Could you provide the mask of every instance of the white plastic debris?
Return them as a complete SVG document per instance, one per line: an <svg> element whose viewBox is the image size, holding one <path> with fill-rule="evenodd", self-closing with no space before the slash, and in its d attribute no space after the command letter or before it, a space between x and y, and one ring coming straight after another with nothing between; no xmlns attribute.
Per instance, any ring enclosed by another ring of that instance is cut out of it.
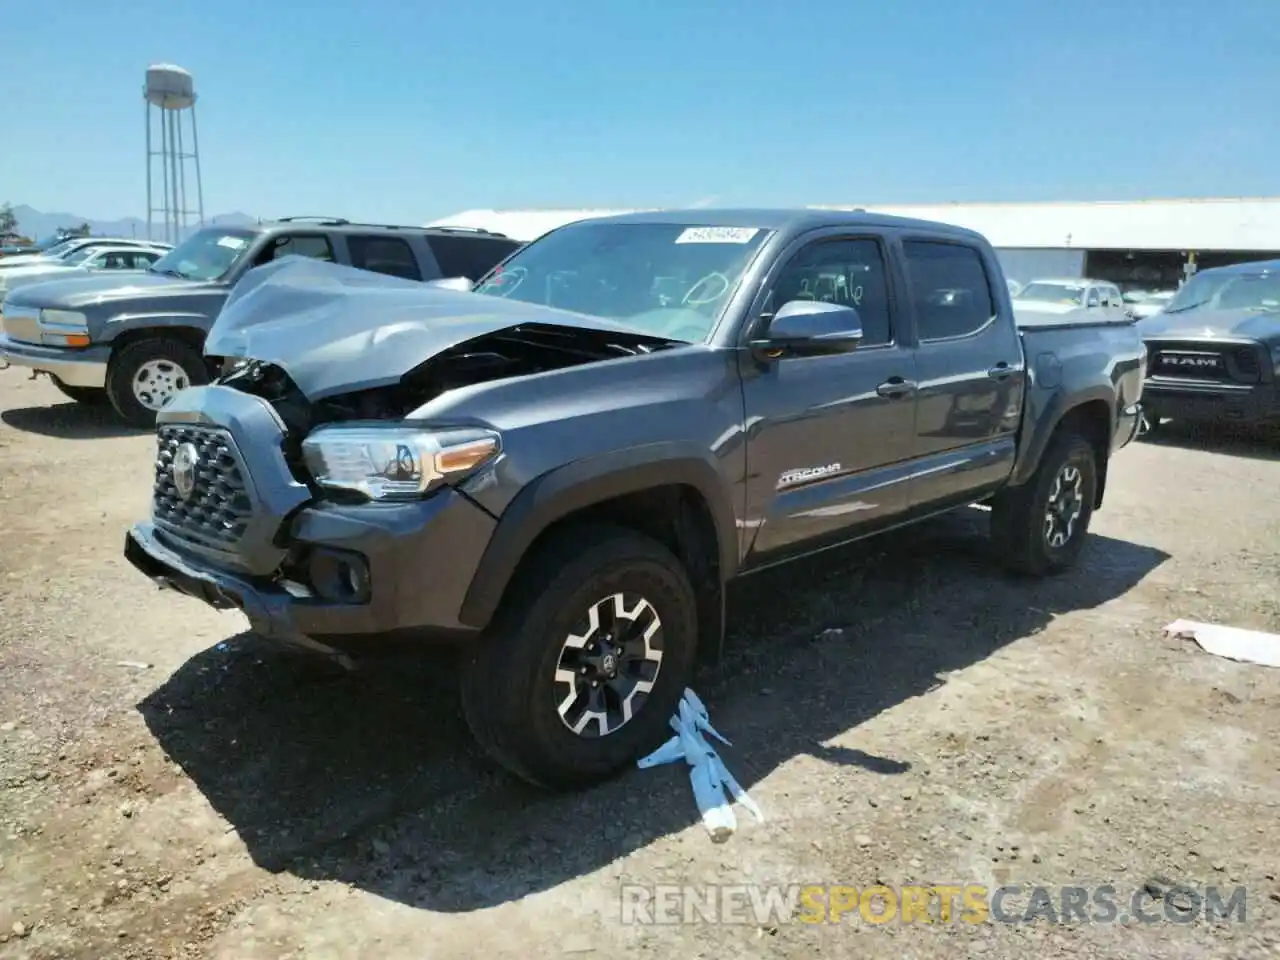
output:
<svg viewBox="0 0 1280 960"><path fill-rule="evenodd" d="M732 744L711 725L706 707L692 690L686 688L676 715L669 721L675 735L654 752L638 761L638 766L643 769L684 760L690 768L690 779L695 800L704 823L714 842L725 842L737 828L732 804L735 800L748 809L759 822L764 822L763 812L728 771L718 753L704 738L704 732L727 746Z"/></svg>
<svg viewBox="0 0 1280 960"><path fill-rule="evenodd" d="M1164 632L1171 636L1192 639L1208 653L1231 660L1280 668L1280 635L1245 629L1178 619L1164 628Z"/></svg>

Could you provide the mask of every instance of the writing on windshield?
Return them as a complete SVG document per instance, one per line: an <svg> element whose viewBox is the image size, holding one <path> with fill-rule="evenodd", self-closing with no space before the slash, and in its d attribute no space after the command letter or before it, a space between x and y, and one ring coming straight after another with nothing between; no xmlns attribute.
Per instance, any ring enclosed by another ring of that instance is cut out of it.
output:
<svg viewBox="0 0 1280 960"><path fill-rule="evenodd" d="M150 271L191 280L211 281L220 279L234 267L249 249L254 234L250 232L215 228L205 228L197 232L151 265Z"/></svg>
<svg viewBox="0 0 1280 960"><path fill-rule="evenodd" d="M475 292L615 320L644 333L689 342L701 341L710 333L769 231L751 226L696 226L662 223L585 223L559 228L527 246L482 279Z"/></svg>

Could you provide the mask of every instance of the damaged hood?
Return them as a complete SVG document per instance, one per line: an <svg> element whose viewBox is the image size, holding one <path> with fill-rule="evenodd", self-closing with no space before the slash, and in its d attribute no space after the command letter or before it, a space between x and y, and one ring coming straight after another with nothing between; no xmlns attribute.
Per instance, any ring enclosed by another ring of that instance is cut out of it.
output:
<svg viewBox="0 0 1280 960"><path fill-rule="evenodd" d="M250 359L280 366L309 400L393 384L435 355L467 341L518 326L541 326L618 333L633 341L662 342L660 338L608 320L482 294L457 292L395 277L301 257L286 257L250 271L237 284L206 338L205 349L207 356Z"/></svg>

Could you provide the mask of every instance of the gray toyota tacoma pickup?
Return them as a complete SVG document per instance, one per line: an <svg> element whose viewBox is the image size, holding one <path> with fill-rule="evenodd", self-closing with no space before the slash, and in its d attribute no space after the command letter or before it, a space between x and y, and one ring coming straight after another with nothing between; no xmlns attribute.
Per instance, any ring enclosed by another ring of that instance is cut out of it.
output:
<svg viewBox="0 0 1280 960"><path fill-rule="evenodd" d="M49 375L63 394L80 403L109 402L126 422L144 428L154 425L155 415L180 389L208 382L219 370L218 357L201 357L204 338L234 286L249 270L275 259L296 254L414 280L466 277L476 280L520 244L499 234L460 228L427 228L358 224L337 218L297 217L245 227L210 226L200 230L159 260L145 274L54 280L12 290L1 305L0 366L16 365Z"/></svg>
<svg viewBox="0 0 1280 960"><path fill-rule="evenodd" d="M1147 345L1150 359L1144 391L1146 418L1154 428L1165 418L1193 422L1239 423L1258 426L1280 422L1280 259L1201 270L1183 286L1161 312L1139 321L1139 331Z"/></svg>
<svg viewBox="0 0 1280 960"><path fill-rule="evenodd" d="M259 634L351 656L384 635L462 644L462 698L471 730L498 761L527 780L558 789L610 776L659 743L700 653L720 650L729 580L954 508L986 501L999 554L1011 569L1039 575L1075 563L1106 485L1110 456L1136 435L1146 354L1130 320L1064 323L1051 316L1019 330L996 254L979 234L939 224L855 213L697 210L600 218L560 227L517 252L468 291L410 284L326 264L281 261L252 272L236 289L210 335L209 350L249 360L215 384L183 391L159 415L152 516L127 532L125 556L148 577L216 607L241 609Z"/></svg>

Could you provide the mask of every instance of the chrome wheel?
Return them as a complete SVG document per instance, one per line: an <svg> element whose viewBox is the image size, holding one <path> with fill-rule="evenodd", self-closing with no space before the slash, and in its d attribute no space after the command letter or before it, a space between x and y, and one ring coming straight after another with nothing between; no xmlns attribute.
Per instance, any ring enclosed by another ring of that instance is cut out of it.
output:
<svg viewBox="0 0 1280 960"><path fill-rule="evenodd" d="M662 662L662 622L653 606L640 595L616 593L592 604L575 632L564 640L554 677L558 712L563 724L576 735L588 738L609 736L630 721L643 706L656 681Z"/></svg>
<svg viewBox="0 0 1280 960"><path fill-rule="evenodd" d="M1049 547L1058 549L1066 545L1074 536L1077 521L1084 509L1082 469L1068 462L1059 471L1050 489L1044 521L1045 540Z"/></svg>
<svg viewBox="0 0 1280 960"><path fill-rule="evenodd" d="M132 392L138 403L149 411L158 411L170 402L176 394L190 385L190 378L184 369L173 361L166 359L154 359L143 363L135 373L132 379Z"/></svg>

